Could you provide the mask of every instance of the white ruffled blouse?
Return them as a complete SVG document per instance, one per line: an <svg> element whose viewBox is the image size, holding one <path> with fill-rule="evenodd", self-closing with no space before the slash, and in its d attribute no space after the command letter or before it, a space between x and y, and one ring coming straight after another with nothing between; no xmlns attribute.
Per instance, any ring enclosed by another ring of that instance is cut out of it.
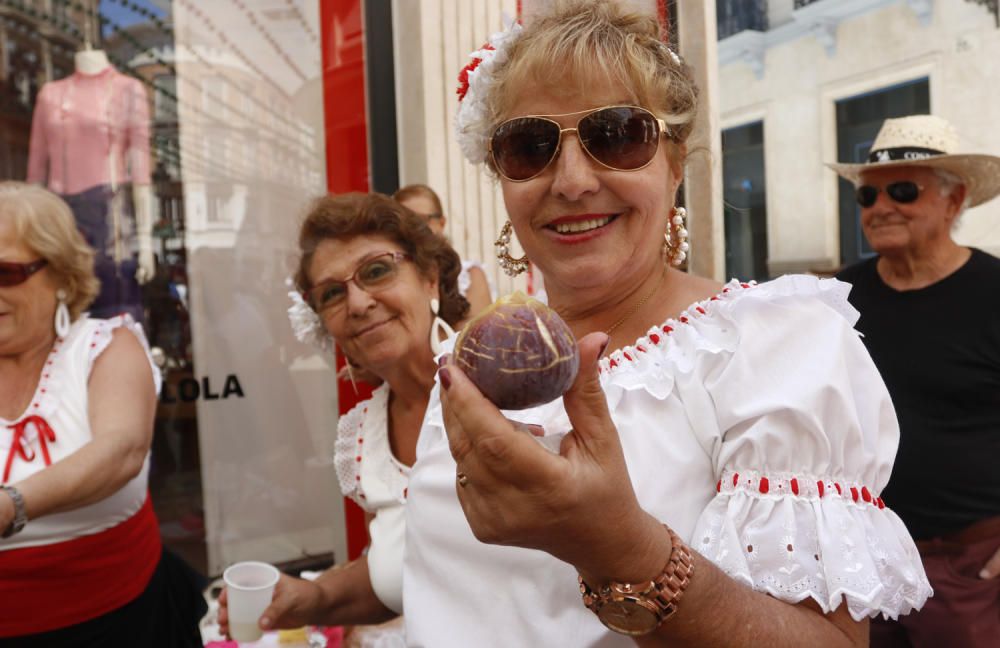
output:
<svg viewBox="0 0 1000 648"><path fill-rule="evenodd" d="M878 497L888 480L898 443L898 426L888 392L853 326L859 316L846 300L849 285L802 275L784 277L761 285L730 282L720 294L649 330L644 337L600 360L601 380L622 442L632 483L643 508L670 526L695 549L737 581L793 604L811 598L827 613L844 603L855 620L880 614L892 618L920 607L931 592L915 546L901 521ZM481 544L473 537L455 495L456 464L450 454L435 386L417 448L417 461L410 474L404 578L408 640L414 646L630 646L631 641L606 629L582 604L574 568L540 551ZM571 429L560 400L533 409L504 413L511 419L543 426L550 445Z"/></svg>
<svg viewBox="0 0 1000 648"><path fill-rule="evenodd" d="M373 589L382 603L398 613L402 613L402 566L405 535L404 505L407 497L407 485L410 468L400 462L392 455L388 431L388 407L389 385L384 383L373 392L371 398L356 405L338 421L338 432L335 444L335 468L342 493L374 516L369 526L370 543L366 556Z"/></svg>

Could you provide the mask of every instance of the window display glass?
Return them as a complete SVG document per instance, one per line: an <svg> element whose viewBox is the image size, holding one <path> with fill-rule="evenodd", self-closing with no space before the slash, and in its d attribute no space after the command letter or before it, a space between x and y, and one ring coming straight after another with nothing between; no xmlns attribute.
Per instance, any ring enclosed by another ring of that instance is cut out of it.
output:
<svg viewBox="0 0 1000 648"><path fill-rule="evenodd" d="M40 184L65 199L94 254L101 292L88 311L95 318L128 313L143 326L163 378L152 446L149 486L164 542L206 575L218 575L226 565L245 558L275 562L322 560L341 553L343 509L329 457L337 412L334 360L296 341L287 321L287 278L294 267L298 222L308 202L326 191L319 3L296 0L0 0L0 177Z"/></svg>

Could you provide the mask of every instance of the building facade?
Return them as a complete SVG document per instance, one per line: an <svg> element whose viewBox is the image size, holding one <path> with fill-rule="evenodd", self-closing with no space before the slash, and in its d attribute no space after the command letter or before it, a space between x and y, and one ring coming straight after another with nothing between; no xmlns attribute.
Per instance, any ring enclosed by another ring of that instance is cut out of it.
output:
<svg viewBox="0 0 1000 648"><path fill-rule="evenodd" d="M731 268L761 278L795 271L828 272L871 254L861 233L850 187L824 166L824 162L862 160L883 119L914 113L932 113L948 119L958 129L965 152L1000 153L1000 131L993 127L1000 115L995 89L1000 80L1000 35L996 3L953 0L759 0L744 2L718 0L721 113L726 205L727 259ZM1000 253L1000 203L994 202L966 212L955 234L957 241Z"/></svg>

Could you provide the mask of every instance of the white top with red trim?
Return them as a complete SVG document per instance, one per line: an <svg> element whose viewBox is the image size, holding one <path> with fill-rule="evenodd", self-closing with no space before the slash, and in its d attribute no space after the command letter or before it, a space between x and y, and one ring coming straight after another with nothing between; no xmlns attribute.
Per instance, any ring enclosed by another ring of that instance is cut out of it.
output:
<svg viewBox="0 0 1000 648"><path fill-rule="evenodd" d="M393 457L388 434L388 398L390 391L388 383L384 383L373 392L371 399L359 403L339 419L334 461L342 493L353 500L374 517L369 526L370 544L366 553L373 590L384 605L397 612L402 612L402 567L405 536L405 505L410 468Z"/></svg>
<svg viewBox="0 0 1000 648"><path fill-rule="evenodd" d="M601 379L640 504L733 578L791 604L811 598L827 613L845 603L855 620L879 614L894 618L922 605L931 592L915 546L900 519L877 498L889 478L900 434L889 395L872 361L852 327L859 314L847 303L848 284L805 276L788 276L760 285L730 282L719 296L696 305L601 361ZM404 583L408 639L413 646L633 646L631 639L609 631L582 603L574 568L540 551L482 544L473 537L456 497L455 466L443 427L438 387L434 387L417 449L417 461L410 474ZM509 418L545 427L547 437L564 435L571 428L560 399L535 409L505 413Z"/></svg>
<svg viewBox="0 0 1000 648"><path fill-rule="evenodd" d="M0 418L0 459L3 471L0 482L14 484L71 455L92 440L88 414L88 381L94 362L110 343L114 329L125 327L138 338L149 356L148 345L141 326L128 314L105 320L83 316L73 323L67 338L57 339L44 366L35 394L24 413L13 421ZM123 522L139 511L147 497L148 454L141 472L116 493L94 504L30 520L21 533L7 540L0 541L0 551L24 547L46 545L100 532ZM150 357L150 366L158 394L161 378Z"/></svg>

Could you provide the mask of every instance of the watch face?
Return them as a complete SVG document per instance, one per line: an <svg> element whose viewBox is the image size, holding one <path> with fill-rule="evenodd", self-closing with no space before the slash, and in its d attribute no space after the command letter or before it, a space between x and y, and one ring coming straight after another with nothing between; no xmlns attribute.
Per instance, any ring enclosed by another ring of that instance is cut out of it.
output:
<svg viewBox="0 0 1000 648"><path fill-rule="evenodd" d="M646 634L655 629L658 624L658 619L654 613L639 603L627 600L619 601L612 600L603 605L598 614L600 620L610 629L618 633L636 636Z"/></svg>

